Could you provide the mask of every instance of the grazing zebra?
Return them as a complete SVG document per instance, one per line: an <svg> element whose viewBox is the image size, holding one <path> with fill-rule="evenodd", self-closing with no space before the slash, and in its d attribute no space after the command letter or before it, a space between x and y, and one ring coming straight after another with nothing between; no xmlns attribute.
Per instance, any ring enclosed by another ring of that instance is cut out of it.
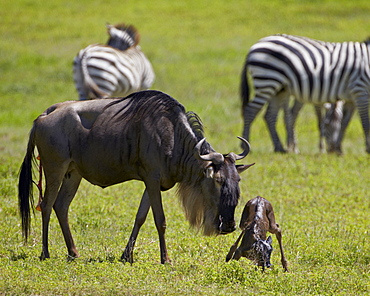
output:
<svg viewBox="0 0 370 296"><path fill-rule="evenodd" d="M264 38L251 47L242 72L241 91L242 91L244 126L243 137L249 139L250 126L254 119L265 103L269 102L265 117L275 148L275 152L286 152L282 146L275 127L277 114L280 107L284 107L288 142L288 151L295 151L295 145L294 124L301 104L309 102L320 106L327 102L334 103L338 100L345 100L343 118L338 137L338 142L342 139L346 128L356 106L359 113L365 137L366 151L370 153L369 95L370 87L370 40L361 43L357 42L330 43L297 36L285 35L272 35ZM249 90L247 78L247 69L251 74L255 90L255 98L249 102ZM298 108L289 109L289 96L293 96L298 102ZM340 142L335 144L340 146Z"/></svg>
<svg viewBox="0 0 370 296"><path fill-rule="evenodd" d="M138 44L140 38L136 29L132 26L127 26L123 24L119 24L114 26L109 25L107 26L110 37L106 45L96 44L90 45L84 49L80 50L79 54L75 57L73 68L75 85L78 92L80 100L109 97L107 96L125 96L133 92L150 88L154 81L155 75L151 64L141 50Z"/></svg>

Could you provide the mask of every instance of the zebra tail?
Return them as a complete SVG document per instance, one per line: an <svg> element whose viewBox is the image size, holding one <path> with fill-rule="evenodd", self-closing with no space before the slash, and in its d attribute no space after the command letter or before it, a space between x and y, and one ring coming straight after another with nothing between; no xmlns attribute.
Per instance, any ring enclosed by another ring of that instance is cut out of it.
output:
<svg viewBox="0 0 370 296"><path fill-rule="evenodd" d="M31 130L26 154L23 161L19 174L18 191L18 202L19 210L21 218L22 226L22 232L23 236L26 242L30 233L31 218L30 209L33 208L34 201L33 200L33 191L32 168L32 162L34 161L35 135L35 126Z"/></svg>
<svg viewBox="0 0 370 296"><path fill-rule="evenodd" d="M244 110L245 106L248 104L249 100L249 88L247 74L247 61L246 61L243 67L241 75L241 82L240 87L242 103L242 110Z"/></svg>
<svg viewBox="0 0 370 296"><path fill-rule="evenodd" d="M109 95L100 89L99 87L91 77L88 70L87 63L87 62L89 58L87 51L85 51L81 57L80 60L80 65L82 73L82 83L87 91L87 96L89 96L85 99L96 98L101 98L109 96Z"/></svg>

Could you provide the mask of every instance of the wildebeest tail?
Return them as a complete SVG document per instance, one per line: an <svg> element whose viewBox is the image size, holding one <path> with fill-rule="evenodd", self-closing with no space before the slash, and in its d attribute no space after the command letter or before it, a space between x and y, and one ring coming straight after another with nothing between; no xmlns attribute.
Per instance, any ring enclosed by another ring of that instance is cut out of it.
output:
<svg viewBox="0 0 370 296"><path fill-rule="evenodd" d="M242 110L244 110L244 107L248 104L249 100L249 88L247 74L247 60L246 60L242 70L241 77L241 81L240 88L242 103Z"/></svg>
<svg viewBox="0 0 370 296"><path fill-rule="evenodd" d="M31 129L30 135L26 154L22 164L19 175L18 192L18 200L19 210L21 218L22 224L22 233L26 241L27 240L30 232L31 213L30 209L33 208L33 192L32 169L32 163L34 160L34 153L35 143L34 128Z"/></svg>

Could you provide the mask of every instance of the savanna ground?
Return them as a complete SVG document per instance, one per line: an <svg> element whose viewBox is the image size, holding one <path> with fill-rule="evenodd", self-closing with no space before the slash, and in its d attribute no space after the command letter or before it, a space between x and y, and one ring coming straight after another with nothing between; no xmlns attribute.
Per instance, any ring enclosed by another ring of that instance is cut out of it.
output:
<svg viewBox="0 0 370 296"><path fill-rule="evenodd" d="M226 253L240 231L222 237L205 237L189 228L173 189L163 194L164 206L168 224L166 233L171 265L160 265L157 235L151 215L139 234L133 265L122 264L119 259L130 233L143 188L140 182L130 182L104 189L83 182L70 210L70 222L81 257L71 262L66 261L66 250L59 226L54 213L51 222L50 243L51 259L41 262L37 259L41 251L41 217L37 211L33 217L31 238L27 244L23 243L17 206L17 174L25 152L28 134L33 120L50 105L60 101L77 99L72 78L72 61L77 51L91 43L106 42L105 23L132 23L141 31L141 47L151 61L156 73L154 88L166 92L200 115L204 122L207 139L219 152L239 151L239 141L235 138L242 133L241 105L238 92L240 71L249 48L262 37L276 33L296 34L329 41L361 41L370 35L370 5L368 0L348 1L270 1L264 0L242 1L106 1L16 0L1 1L0 16L0 199L0 295L251 295L259 293L265 295L366 295L370 294L369 184L369 156L365 152L363 134L357 113L350 124L344 142L343 157L318 153L318 134L313 108L307 105L302 111L297 124L300 155L275 154L261 114L252 127L252 151L243 163L257 162L255 166L243 173L241 185L242 196L235 215L238 220L246 201L258 194L270 200L274 207L277 221L283 229L283 242L290 269L288 274L281 269L277 241L273 241L272 269L261 274L248 260L225 263ZM279 132L285 137L280 117Z"/></svg>

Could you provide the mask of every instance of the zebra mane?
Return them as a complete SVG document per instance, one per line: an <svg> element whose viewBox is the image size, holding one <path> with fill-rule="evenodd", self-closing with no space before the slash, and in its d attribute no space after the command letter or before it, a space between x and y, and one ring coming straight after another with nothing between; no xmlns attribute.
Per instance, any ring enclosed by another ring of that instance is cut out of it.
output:
<svg viewBox="0 0 370 296"><path fill-rule="evenodd" d="M364 42L366 45L370 45L370 36L368 36L364 41Z"/></svg>
<svg viewBox="0 0 370 296"><path fill-rule="evenodd" d="M108 41L107 40L107 45L116 48L120 50L125 50L133 46L137 46L140 40L140 35L137 29L132 25L127 25L123 23L121 23L113 26L111 25L107 25L108 33L110 37Z"/></svg>

